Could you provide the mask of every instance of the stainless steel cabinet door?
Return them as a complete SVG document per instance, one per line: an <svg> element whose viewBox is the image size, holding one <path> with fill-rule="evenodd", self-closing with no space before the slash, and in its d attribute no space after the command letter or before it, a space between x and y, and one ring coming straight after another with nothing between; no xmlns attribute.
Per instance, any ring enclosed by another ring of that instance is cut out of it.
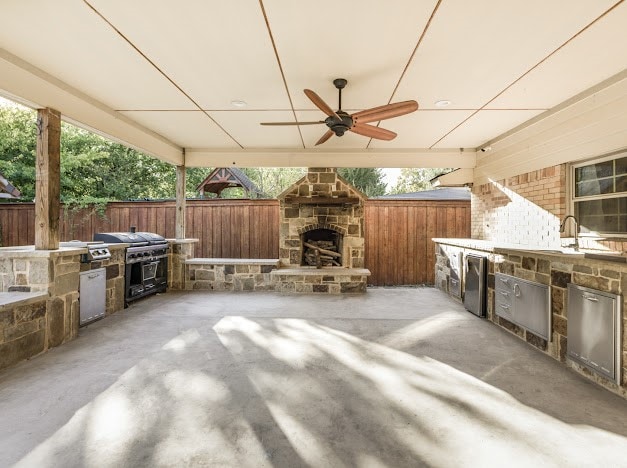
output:
<svg viewBox="0 0 627 468"><path fill-rule="evenodd" d="M462 298L462 259L463 255L461 249L457 249L451 248L449 251L450 273L449 282L448 281L449 294L458 298Z"/></svg>
<svg viewBox="0 0 627 468"><path fill-rule="evenodd" d="M620 316L618 296L570 284L568 284L568 356L612 380L617 380L617 362L619 362L617 348L617 333Z"/></svg>
<svg viewBox="0 0 627 468"><path fill-rule="evenodd" d="M80 314L80 326L100 318L105 315L106 303L106 273L104 268L84 272L80 274L79 296Z"/></svg>
<svg viewBox="0 0 627 468"><path fill-rule="evenodd" d="M548 340L550 335L550 309L549 288L545 285L517 280L514 284L513 290L514 294L514 315L515 321L526 328L533 333L538 335Z"/></svg>
<svg viewBox="0 0 627 468"><path fill-rule="evenodd" d="M508 275L497 273L495 280L495 311L497 315L525 328L535 334L550 341L551 318L550 311L550 296L548 286L532 282Z"/></svg>
<svg viewBox="0 0 627 468"><path fill-rule="evenodd" d="M464 300L463 300L465 308L476 315L481 317L485 317L485 299L486 293L485 288L486 286L485 281L486 259L485 257L473 255L466 256L466 263Z"/></svg>

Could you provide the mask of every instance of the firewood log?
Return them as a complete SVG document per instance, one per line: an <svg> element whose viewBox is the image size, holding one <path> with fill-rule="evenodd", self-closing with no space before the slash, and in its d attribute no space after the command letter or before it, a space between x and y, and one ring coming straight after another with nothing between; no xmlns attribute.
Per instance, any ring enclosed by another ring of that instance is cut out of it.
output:
<svg viewBox="0 0 627 468"><path fill-rule="evenodd" d="M319 248L314 245L307 242L304 243L305 246L316 250L323 254L332 256L337 258L341 258L341 254L325 249Z"/></svg>

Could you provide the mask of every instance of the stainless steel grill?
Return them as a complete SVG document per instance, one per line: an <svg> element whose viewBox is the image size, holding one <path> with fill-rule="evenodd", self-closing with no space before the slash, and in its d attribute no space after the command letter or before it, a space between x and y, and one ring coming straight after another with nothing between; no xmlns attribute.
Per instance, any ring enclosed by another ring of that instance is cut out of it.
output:
<svg viewBox="0 0 627 468"><path fill-rule="evenodd" d="M96 233L93 239L109 243L124 243L129 244L125 252L125 304L142 297L159 292L165 292L167 287L168 251L167 241L160 235L147 232L136 232L132 226L130 232L106 233Z"/></svg>

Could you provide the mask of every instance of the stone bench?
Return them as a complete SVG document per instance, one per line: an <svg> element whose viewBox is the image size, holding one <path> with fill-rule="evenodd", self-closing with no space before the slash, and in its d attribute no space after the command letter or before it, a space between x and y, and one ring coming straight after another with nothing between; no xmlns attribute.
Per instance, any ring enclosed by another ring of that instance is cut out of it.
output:
<svg viewBox="0 0 627 468"><path fill-rule="evenodd" d="M308 293L325 293L329 294L352 293L366 293L367 280L371 273L370 270L362 268L353 268L331 267L318 269L314 267L308 267L304 266L296 268L285 268L274 270L271 274L275 283L275 290L281 292Z"/></svg>
<svg viewBox="0 0 627 468"><path fill-rule="evenodd" d="M50 322L47 312L47 304L49 297L48 292L1 292L0 297L0 369L8 367L20 361L30 358L43 352L53 345L57 335L54 324Z"/></svg>
<svg viewBox="0 0 627 468"><path fill-rule="evenodd" d="M246 259L224 258L193 258L185 261L185 290L241 291L263 291L274 290L274 285L270 273L279 267L279 259Z"/></svg>
<svg viewBox="0 0 627 468"><path fill-rule="evenodd" d="M196 258L185 260L185 290L246 291L273 291L295 293L326 293L330 294L351 293L366 293L367 280L371 273L368 269L358 268L329 267L319 269L307 266L292 268L280 268L280 261L275 259Z"/></svg>

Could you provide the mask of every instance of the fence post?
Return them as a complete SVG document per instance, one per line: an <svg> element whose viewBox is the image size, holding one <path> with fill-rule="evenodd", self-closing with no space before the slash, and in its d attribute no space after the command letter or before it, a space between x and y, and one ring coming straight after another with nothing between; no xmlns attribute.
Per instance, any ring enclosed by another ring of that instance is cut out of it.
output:
<svg viewBox="0 0 627 468"><path fill-rule="evenodd" d="M176 167L176 204L175 235L176 239L184 239L186 236L186 165L180 165Z"/></svg>

